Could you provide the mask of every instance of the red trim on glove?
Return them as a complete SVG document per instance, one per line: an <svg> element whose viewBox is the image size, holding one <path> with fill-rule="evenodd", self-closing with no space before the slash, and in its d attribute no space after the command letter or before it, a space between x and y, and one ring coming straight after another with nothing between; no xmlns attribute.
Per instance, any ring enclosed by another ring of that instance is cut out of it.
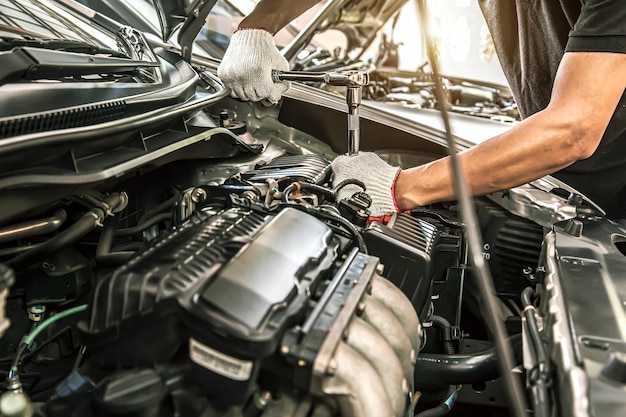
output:
<svg viewBox="0 0 626 417"><path fill-rule="evenodd" d="M380 223L384 225L388 224L388 223L391 219L393 217L393 213L388 215L378 216L370 216L367 221L368 224L374 222Z"/></svg>
<svg viewBox="0 0 626 417"><path fill-rule="evenodd" d="M391 193L394 206L396 210L396 211L400 212L401 210L399 207L396 196L396 183L401 171L399 167L394 177L391 189Z"/></svg>

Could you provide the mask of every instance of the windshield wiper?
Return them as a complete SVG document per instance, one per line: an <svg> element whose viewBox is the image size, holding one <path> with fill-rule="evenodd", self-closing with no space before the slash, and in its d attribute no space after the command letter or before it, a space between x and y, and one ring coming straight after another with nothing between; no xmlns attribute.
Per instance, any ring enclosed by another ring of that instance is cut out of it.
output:
<svg viewBox="0 0 626 417"><path fill-rule="evenodd" d="M10 50L16 47L28 47L87 54L94 55L98 54L121 58L129 58L126 54L116 50L92 44L87 42L75 40L55 39L35 39L13 38L0 38L0 51L5 51Z"/></svg>
<svg viewBox="0 0 626 417"><path fill-rule="evenodd" d="M158 62L150 62L112 57L88 55L70 52L24 47L18 47L0 55L0 85L10 82L39 79L59 79L68 77L98 74L122 74L133 73L141 68L158 66Z"/></svg>

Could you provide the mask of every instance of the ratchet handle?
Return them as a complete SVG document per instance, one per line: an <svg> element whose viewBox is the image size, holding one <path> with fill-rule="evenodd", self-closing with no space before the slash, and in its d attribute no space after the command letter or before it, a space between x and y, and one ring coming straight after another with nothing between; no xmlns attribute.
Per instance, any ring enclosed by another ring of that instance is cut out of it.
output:
<svg viewBox="0 0 626 417"><path fill-rule="evenodd" d="M321 82L335 86L362 87L369 84L369 74L362 71L325 72L313 72L291 71L286 71L272 70L272 78L273 82L291 81L312 82Z"/></svg>

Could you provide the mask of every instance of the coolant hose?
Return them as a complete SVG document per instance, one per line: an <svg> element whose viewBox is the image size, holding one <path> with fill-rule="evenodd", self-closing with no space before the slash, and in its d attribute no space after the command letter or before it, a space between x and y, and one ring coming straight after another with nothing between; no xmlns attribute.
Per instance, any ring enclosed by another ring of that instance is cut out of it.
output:
<svg viewBox="0 0 626 417"><path fill-rule="evenodd" d="M104 199L98 207L95 207L86 212L79 220L66 229L44 243L5 262L19 269L54 254L64 248L73 244L83 237L97 226L109 215L122 209L126 206L128 196L124 193L112 193Z"/></svg>
<svg viewBox="0 0 626 417"><path fill-rule="evenodd" d="M479 352L462 354L438 354L422 353L418 355L415 367L415 376L417 380L425 381L430 385L458 385L478 383L496 379L500 376L498 365L498 359L495 346ZM518 365L521 361L521 334L510 337L509 341L513 350L515 362Z"/></svg>
<svg viewBox="0 0 626 417"><path fill-rule="evenodd" d="M97 264L101 266L117 266L126 262L134 255L135 251L124 251L111 253L111 247L113 243L117 226L119 223L119 216L116 216L105 219L103 227L97 246L95 258Z"/></svg>

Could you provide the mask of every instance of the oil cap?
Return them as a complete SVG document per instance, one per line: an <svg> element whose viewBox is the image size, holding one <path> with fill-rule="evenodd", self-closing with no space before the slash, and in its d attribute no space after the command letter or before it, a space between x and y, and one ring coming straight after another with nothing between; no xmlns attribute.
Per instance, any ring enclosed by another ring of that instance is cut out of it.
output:
<svg viewBox="0 0 626 417"><path fill-rule="evenodd" d="M128 416L157 417L159 413L159 406L166 393L165 385L157 373L151 369L138 370L118 374L100 384L96 389L93 398L96 408L107 416Z"/></svg>

